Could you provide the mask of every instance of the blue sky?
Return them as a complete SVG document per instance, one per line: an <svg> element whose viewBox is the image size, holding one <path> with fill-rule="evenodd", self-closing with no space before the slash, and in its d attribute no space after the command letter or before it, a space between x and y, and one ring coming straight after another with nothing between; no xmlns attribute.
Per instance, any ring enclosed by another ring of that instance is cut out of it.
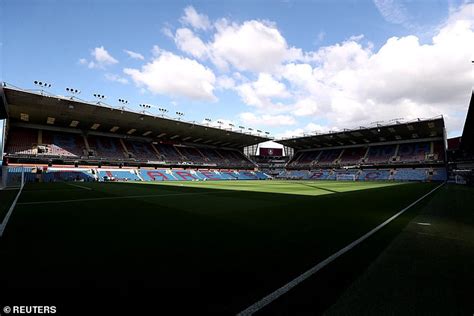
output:
<svg viewBox="0 0 474 316"><path fill-rule="evenodd" d="M204 118L268 131L274 136L283 137L368 125L372 122L402 117L408 119L445 115L450 137L461 133L472 87L473 17L473 4L463 1L408 1L386 0L362 1L150 1L23 1L3 0L1 4L1 80L23 88L34 88L33 81L40 80L51 83L50 92L65 95L67 86L81 89L80 99L93 100L93 93L105 94L110 105L118 105L117 98L127 99L130 107L138 109L138 104L145 103L155 106L149 111L157 113L159 107L167 108L172 115L175 111L185 112L185 119L202 122Z"/></svg>

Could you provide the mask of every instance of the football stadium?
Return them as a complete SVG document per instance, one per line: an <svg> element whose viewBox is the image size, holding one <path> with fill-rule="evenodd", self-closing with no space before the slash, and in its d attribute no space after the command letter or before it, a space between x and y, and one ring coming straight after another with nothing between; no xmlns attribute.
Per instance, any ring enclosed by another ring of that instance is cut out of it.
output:
<svg viewBox="0 0 474 316"><path fill-rule="evenodd" d="M473 189L465 184L472 183L473 158L472 153L472 99L466 127L455 158L450 158L443 117L402 122L318 135L278 140L285 148L264 150L256 156L255 145L269 139L240 131L222 129L53 95L23 90L3 83L1 116L7 120L3 143L1 237L2 270L9 272L1 275L2 298L10 302L54 302L65 312L80 301L99 302L106 311L116 299L123 300L120 308L146 308L153 304L180 313L200 312L213 314L296 313L307 311L318 314L330 307L347 287L401 234L416 224L427 235L453 234L462 239L472 231L453 231L456 219L472 219ZM449 244L408 236L399 256L418 256L427 267L413 272L418 278L443 277L426 272L447 265L428 255L442 247L450 254ZM469 312L471 296L460 292L446 312ZM472 255L472 246L455 243L462 256ZM442 281L453 282L468 271L458 271ZM342 302L334 307L336 312L350 312ZM473 285L461 283L454 287L460 291ZM445 213L444 208L455 209L455 213ZM414 254L405 248L412 243ZM430 231L436 221L441 227ZM432 266L422 260L434 259ZM147 300L151 292L157 300Z"/></svg>
<svg viewBox="0 0 474 316"><path fill-rule="evenodd" d="M466 3L377 1L329 2L289 1L221 2L195 1L191 3L111 2L33 1L0 3L2 35L0 47L0 170L0 315L38 314L83 315L473 315L474 311L474 94L472 87L473 4Z"/></svg>

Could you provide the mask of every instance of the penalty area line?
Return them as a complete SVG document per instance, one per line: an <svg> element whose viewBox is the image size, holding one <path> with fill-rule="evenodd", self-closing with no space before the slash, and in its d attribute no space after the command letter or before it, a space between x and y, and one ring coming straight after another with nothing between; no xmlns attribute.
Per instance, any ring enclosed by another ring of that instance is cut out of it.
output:
<svg viewBox="0 0 474 316"><path fill-rule="evenodd" d="M20 196L23 190L24 185L22 184L20 187L19 191L17 194L10 207L1 224L0 225L0 236L1 238L3 234L9 220L15 207Z"/></svg>
<svg viewBox="0 0 474 316"><path fill-rule="evenodd" d="M88 187L75 184L67 183L66 184L70 186L76 187L87 190L93 190L93 189Z"/></svg>
<svg viewBox="0 0 474 316"><path fill-rule="evenodd" d="M95 201L110 200L145 198L165 197L178 196L202 195L212 194L227 193L229 192L201 192L199 193L185 193L165 194L143 195L118 196L108 197L85 198L81 199L59 200L45 201L23 202L17 203L19 205L28 205L49 204L72 203L79 202Z"/></svg>
<svg viewBox="0 0 474 316"><path fill-rule="evenodd" d="M294 279L261 299L236 315L240 316L247 315L252 315L257 312L283 295L311 276L342 255L349 251L356 246L361 243L395 219L416 204L443 186L444 182L415 201L376 227L358 239L338 251Z"/></svg>

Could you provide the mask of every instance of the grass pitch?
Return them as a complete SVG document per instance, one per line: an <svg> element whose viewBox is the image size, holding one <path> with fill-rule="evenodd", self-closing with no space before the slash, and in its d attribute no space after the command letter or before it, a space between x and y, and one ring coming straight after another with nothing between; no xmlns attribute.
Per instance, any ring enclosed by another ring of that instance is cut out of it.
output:
<svg viewBox="0 0 474 316"><path fill-rule="evenodd" d="M13 201L18 193L18 189L9 189L7 190L0 190L0 223L2 223L3 219L7 213Z"/></svg>
<svg viewBox="0 0 474 316"><path fill-rule="evenodd" d="M386 183L287 181L229 181L223 182L89 183L50 183L26 185L0 242L0 305L57 305L59 313L88 313L88 304L99 303L104 312L128 312L139 315L140 309L161 311L172 310L174 314L235 314L292 279L367 232L433 188L437 184L423 183L400 184ZM315 313L325 310L337 296L388 244L416 213L421 203L386 227L349 255L341 257L330 267L321 271L319 276L302 284L298 292L307 290L319 299L312 301L310 308ZM270 305L268 312L275 312Z"/></svg>

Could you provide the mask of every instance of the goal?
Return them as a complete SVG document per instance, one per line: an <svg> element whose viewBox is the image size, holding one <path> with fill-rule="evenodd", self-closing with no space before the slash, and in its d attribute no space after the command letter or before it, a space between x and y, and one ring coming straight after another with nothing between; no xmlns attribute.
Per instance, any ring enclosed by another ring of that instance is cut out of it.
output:
<svg viewBox="0 0 474 316"><path fill-rule="evenodd" d="M0 172L1 183L0 187L4 189L14 189L14 188L18 189L23 188L25 181L25 172L23 168L22 167L18 167L12 168L2 167L1 174Z"/></svg>
<svg viewBox="0 0 474 316"><path fill-rule="evenodd" d="M336 175L336 180L341 181L356 181L356 175L352 173L339 173L337 174Z"/></svg>
<svg viewBox="0 0 474 316"><path fill-rule="evenodd" d="M466 180L463 176L459 175L455 175L455 183L458 184L466 184Z"/></svg>
<svg viewBox="0 0 474 316"><path fill-rule="evenodd" d="M2 186L0 192L0 199L3 203L7 211L2 220L0 217L0 238L3 234L6 226L18 200L21 193L23 189L25 181L25 173L23 168L16 168L15 172L10 172L9 168L3 167L1 171L1 176Z"/></svg>

